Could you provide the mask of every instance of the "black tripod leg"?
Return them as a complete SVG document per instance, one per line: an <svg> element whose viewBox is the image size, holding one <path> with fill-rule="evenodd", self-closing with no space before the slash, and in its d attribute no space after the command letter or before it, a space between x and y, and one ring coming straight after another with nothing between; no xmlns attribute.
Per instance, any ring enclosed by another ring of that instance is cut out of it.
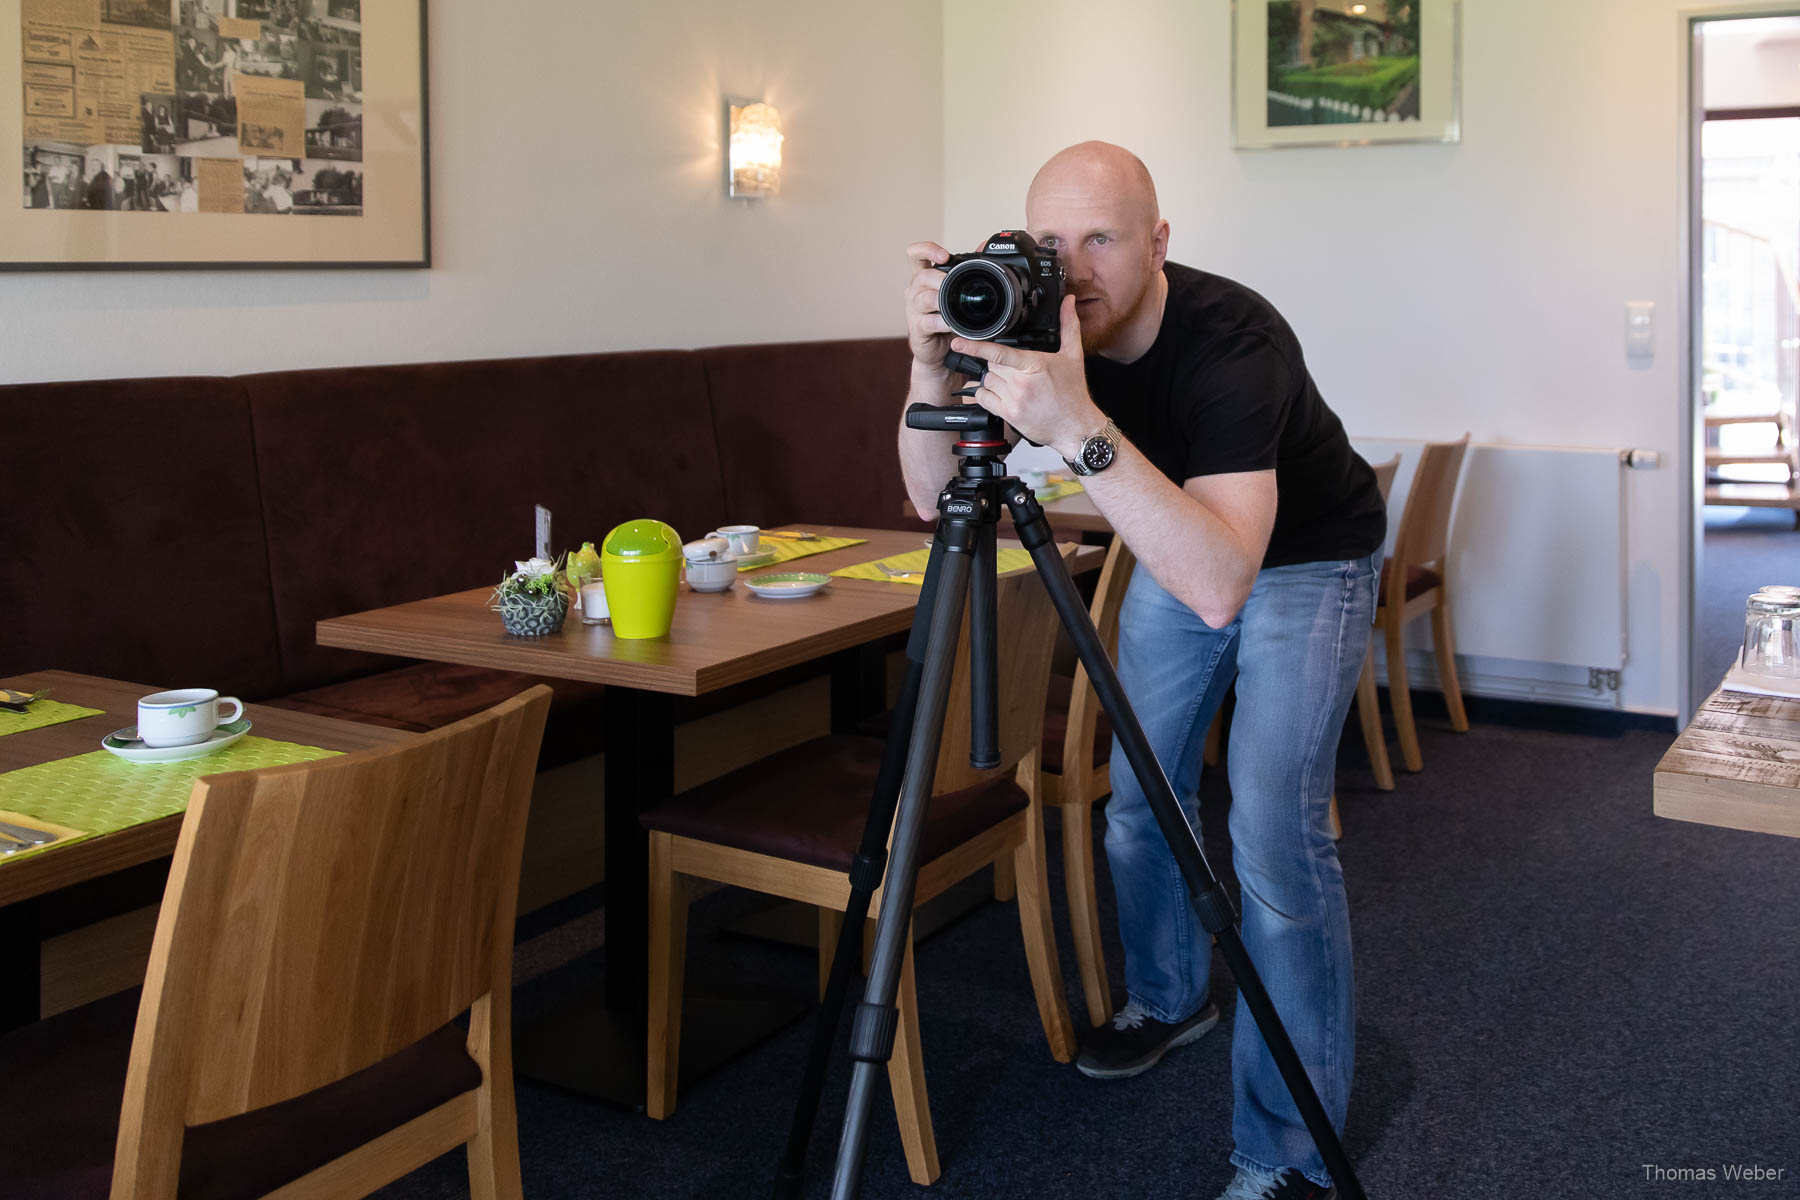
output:
<svg viewBox="0 0 1800 1200"><path fill-rule="evenodd" d="M995 524L987 523L981 526L969 587L971 734L970 764L977 769L990 769L1000 765L998 725L998 660L996 543L998 530Z"/></svg>
<svg viewBox="0 0 1800 1200"><path fill-rule="evenodd" d="M891 855L863 1002L858 1007L850 1045L854 1065L832 1194L836 1200L849 1200L857 1194L877 1076L890 1059L897 1026L896 993L910 929L920 846L940 747L966 590L975 556L972 551L980 531L972 524L947 521L940 524L939 539L945 551L939 563L939 583L922 673L919 702L892 839Z"/></svg>
<svg viewBox="0 0 1800 1200"><path fill-rule="evenodd" d="M887 841L901 787L912 732L938 586L938 565L943 557L941 537L934 542L907 649L907 669L889 729L861 840L850 874L851 890L821 1005L815 1021L809 1053L787 1143L774 1185L774 1200L798 1200L803 1184L807 1153L852 972L859 969L863 931L873 892L881 883L887 852Z"/></svg>
<svg viewBox="0 0 1800 1200"><path fill-rule="evenodd" d="M1124 691L1057 548L1041 507L1028 487L1009 488L1005 497L1023 544L1030 553L1065 630L1069 634L1168 845L1181 868L1202 926L1214 935L1301 1116L1327 1168L1345 1200L1363 1200L1364 1195L1326 1113L1242 941L1231 904L1185 818Z"/></svg>

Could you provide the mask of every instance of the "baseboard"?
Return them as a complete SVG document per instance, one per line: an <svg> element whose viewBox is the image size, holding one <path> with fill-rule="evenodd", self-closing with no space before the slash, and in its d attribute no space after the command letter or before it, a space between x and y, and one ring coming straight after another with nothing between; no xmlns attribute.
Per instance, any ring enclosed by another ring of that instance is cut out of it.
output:
<svg viewBox="0 0 1800 1200"><path fill-rule="evenodd" d="M1524 702L1572 708L1621 711L1620 693L1615 686L1598 685L1588 668L1559 664L1457 655L1456 664L1464 696ZM1435 658L1429 651L1407 650L1408 684L1416 690L1434 692L1441 690ZM1376 681L1385 686L1388 681L1385 653L1378 644L1375 656Z"/></svg>
<svg viewBox="0 0 1800 1200"><path fill-rule="evenodd" d="M1465 707L1471 722L1614 737L1630 729L1674 734L1678 728L1673 715L1628 712L1621 708L1618 691L1590 686L1585 669L1559 665L1457 656L1457 663ZM1431 719L1448 718L1434 659L1429 653L1408 652L1408 680L1416 713ZM1383 693L1388 689L1384 656L1377 651L1375 675Z"/></svg>

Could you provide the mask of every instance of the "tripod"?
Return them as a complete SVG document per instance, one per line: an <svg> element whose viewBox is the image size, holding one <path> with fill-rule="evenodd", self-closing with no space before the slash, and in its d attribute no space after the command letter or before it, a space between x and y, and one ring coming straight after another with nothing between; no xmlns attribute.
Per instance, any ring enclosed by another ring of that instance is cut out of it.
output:
<svg viewBox="0 0 1800 1200"><path fill-rule="evenodd" d="M921 841L939 752L965 598L969 607L971 765L979 769L999 766L996 601L997 525L1007 509L1064 628L1071 638L1180 869L1202 926L1215 937L1293 1100L1344 1200L1363 1200L1362 1189L1236 928L1236 914L1179 807L1054 542L1047 520L1031 489L1004 472L1007 448L1000 419L981 407L917 405L905 416L908 429L957 431L958 474L939 495L939 519L907 649L907 671L892 720L863 835L850 872L851 891L774 1195L780 1200L797 1198L824 1079L873 892L887 875L863 1000L857 1007L850 1045L853 1070L832 1192L834 1200L850 1200L858 1194L877 1075L892 1056L898 1019L895 999L911 921Z"/></svg>

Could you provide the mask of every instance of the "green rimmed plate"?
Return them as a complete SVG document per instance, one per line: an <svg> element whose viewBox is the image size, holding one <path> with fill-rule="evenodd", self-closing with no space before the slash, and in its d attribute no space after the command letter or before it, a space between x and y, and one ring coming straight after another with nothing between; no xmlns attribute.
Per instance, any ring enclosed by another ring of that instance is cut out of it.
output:
<svg viewBox="0 0 1800 1200"><path fill-rule="evenodd" d="M830 576L806 572L787 572L759 575L746 577L744 581L746 587L760 597L775 599L797 598L814 595L831 584Z"/></svg>
<svg viewBox="0 0 1800 1200"><path fill-rule="evenodd" d="M214 753L235 742L250 731L252 724L248 719L240 719L218 726L208 738L202 742L174 747L153 748L138 740L136 726L127 727L107 736L101 740L102 747L109 752L128 761L143 763L161 763L183 761Z"/></svg>

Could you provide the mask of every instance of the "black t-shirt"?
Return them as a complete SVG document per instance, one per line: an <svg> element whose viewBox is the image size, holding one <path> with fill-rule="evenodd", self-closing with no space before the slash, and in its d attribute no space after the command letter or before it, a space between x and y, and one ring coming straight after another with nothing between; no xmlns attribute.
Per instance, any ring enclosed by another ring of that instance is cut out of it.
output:
<svg viewBox="0 0 1800 1200"><path fill-rule="evenodd" d="M1170 262L1163 266L1169 290L1159 333L1149 351L1129 365L1090 355L1085 364L1091 396L1133 444L1178 486L1192 477L1275 469L1279 504L1263 567L1367 557L1380 547L1386 535L1386 509L1372 468L1352 449L1339 418L1326 406L1306 368L1298 340L1282 316L1261 296L1237 282Z"/></svg>

